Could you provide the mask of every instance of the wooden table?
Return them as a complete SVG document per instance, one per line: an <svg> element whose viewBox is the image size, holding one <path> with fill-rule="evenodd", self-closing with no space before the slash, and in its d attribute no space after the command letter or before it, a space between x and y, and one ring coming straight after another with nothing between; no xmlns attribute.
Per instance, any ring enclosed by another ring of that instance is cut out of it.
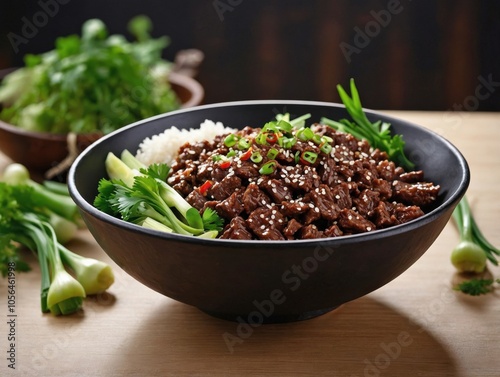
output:
<svg viewBox="0 0 500 377"><path fill-rule="evenodd" d="M195 308L173 301L141 285L115 266L85 230L68 246L83 255L95 257L109 262L115 267L116 281L107 294L86 299L82 313L67 317L54 317L39 311L39 286L40 274L35 260L31 258L32 272L16 275L15 311L15 371L8 368L9 344L8 340L7 281L0 279L0 376L299 376L500 376L500 291L481 297L470 297L452 290L454 270L449 260L451 251L458 241L457 233L451 222L427 253L402 275L382 288L321 317L302 322L260 326L250 336L230 349L224 341L224 333L236 334L237 324L209 317ZM446 137L461 150L470 164L472 179L468 194L479 224L493 244L500 245L500 153L500 115L492 113L420 112L386 112L432 129ZM500 278L500 269L490 267L491 274ZM6 157L0 157L0 165L6 165Z"/></svg>

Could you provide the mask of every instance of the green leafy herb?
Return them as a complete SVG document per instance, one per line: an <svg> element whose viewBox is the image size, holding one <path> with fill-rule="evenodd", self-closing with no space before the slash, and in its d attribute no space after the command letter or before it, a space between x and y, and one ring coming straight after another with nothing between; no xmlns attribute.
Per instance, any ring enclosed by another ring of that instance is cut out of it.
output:
<svg viewBox="0 0 500 377"><path fill-rule="evenodd" d="M415 166L406 156L404 152L405 143L401 135L397 135L391 136L390 128L391 126L388 122L377 121L373 123L368 119L363 109L358 91L355 85L354 79L350 79L351 97L339 84L337 87L341 99L353 121L345 119L337 121L323 117L321 123L331 126L337 130L351 134L359 139L367 140L371 146L387 153L390 159L406 169L411 169Z"/></svg>
<svg viewBox="0 0 500 377"><path fill-rule="evenodd" d="M216 211L209 207L207 207L203 213L202 218L205 230L214 231L220 232L222 230L224 223L223 219L219 216L218 215Z"/></svg>
<svg viewBox="0 0 500 377"><path fill-rule="evenodd" d="M0 102L3 106L0 119L22 128L35 131L56 133L79 132L96 132L108 133L122 126L153 115L177 109L180 104L168 81L171 63L161 58L162 51L169 45L169 40L166 36L155 39L150 37L151 22L147 17L138 16L130 21L129 28L138 41L128 42L123 35L108 35L108 31L102 20L92 19L83 23L81 36L73 35L57 38L54 49L39 55L25 55L25 66L8 75L0 87Z"/></svg>
<svg viewBox="0 0 500 377"><path fill-rule="evenodd" d="M473 278L473 279L461 282L454 287L454 289L461 292L469 295L476 296L482 295L490 293L495 289L493 285L495 281L492 279L483 279ZM500 279L496 279L496 283L500 283Z"/></svg>

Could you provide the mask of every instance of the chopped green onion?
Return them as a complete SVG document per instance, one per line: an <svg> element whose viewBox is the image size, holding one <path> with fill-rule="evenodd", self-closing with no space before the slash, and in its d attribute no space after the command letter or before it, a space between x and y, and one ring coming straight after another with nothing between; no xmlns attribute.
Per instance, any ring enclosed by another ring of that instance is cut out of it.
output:
<svg viewBox="0 0 500 377"><path fill-rule="evenodd" d="M266 144L266 134L261 132L262 133L259 133L255 139L255 142L260 145L262 145Z"/></svg>
<svg viewBox="0 0 500 377"><path fill-rule="evenodd" d="M229 151L226 156L228 157L232 157L236 155L236 151L232 149L232 150Z"/></svg>
<svg viewBox="0 0 500 377"><path fill-rule="evenodd" d="M267 123L262 128L262 132L265 133L270 132L268 131L277 132L278 130L277 123L272 121Z"/></svg>
<svg viewBox="0 0 500 377"><path fill-rule="evenodd" d="M314 134L312 138L312 141L316 144L321 144L322 142L322 136L318 134Z"/></svg>
<svg viewBox="0 0 500 377"><path fill-rule="evenodd" d="M301 159L311 164L313 164L315 163L318 156L318 154L314 152L308 151L304 151L301 156Z"/></svg>
<svg viewBox="0 0 500 377"><path fill-rule="evenodd" d="M261 162L263 158L259 151L254 151L251 156L250 158L252 162L256 163L260 163Z"/></svg>
<svg viewBox="0 0 500 377"><path fill-rule="evenodd" d="M294 128L299 129L305 126L305 120L310 118L311 116L311 114L305 114L297 118L290 120L290 123Z"/></svg>
<svg viewBox="0 0 500 377"><path fill-rule="evenodd" d="M247 149L249 148L251 144L249 140L244 138L241 138L238 142L238 148L241 149Z"/></svg>
<svg viewBox="0 0 500 377"><path fill-rule="evenodd" d="M238 140L236 135L233 134L229 134L224 140L224 145L227 147L231 147L235 145Z"/></svg>
<svg viewBox="0 0 500 377"><path fill-rule="evenodd" d="M278 139L278 145L283 148L287 149L291 149L295 144L297 140L295 137L291 136L291 137L284 136Z"/></svg>
<svg viewBox="0 0 500 377"><path fill-rule="evenodd" d="M331 136L323 135L322 138L322 142L326 142L331 143L333 142L333 138L329 137Z"/></svg>
<svg viewBox="0 0 500 377"><path fill-rule="evenodd" d="M314 134L314 132L309 128L303 128L299 130L296 135L298 139L299 139L303 141L307 141L313 138Z"/></svg>
<svg viewBox="0 0 500 377"><path fill-rule="evenodd" d="M331 152L332 148L331 144L327 143L324 143L321 147L320 145L320 149L323 153L328 154Z"/></svg>
<svg viewBox="0 0 500 377"><path fill-rule="evenodd" d="M290 132L292 129L293 128L291 124L288 122L284 120L280 120L277 125L277 128L281 130L286 132Z"/></svg>
<svg viewBox="0 0 500 377"><path fill-rule="evenodd" d="M276 157L279 153L278 149L272 148L268 151L267 155L267 159L268 158L272 160L276 158Z"/></svg>
<svg viewBox="0 0 500 377"><path fill-rule="evenodd" d="M215 155L214 156L213 154L212 159L214 162L222 160L223 156L222 158L222 155L218 154Z"/></svg>
<svg viewBox="0 0 500 377"><path fill-rule="evenodd" d="M296 164L298 164L300 160L300 151L297 151L295 154L294 159Z"/></svg>
<svg viewBox="0 0 500 377"><path fill-rule="evenodd" d="M259 173L265 175L269 175L275 172L275 171L277 167L277 161L273 160L271 160L265 164L260 168Z"/></svg>

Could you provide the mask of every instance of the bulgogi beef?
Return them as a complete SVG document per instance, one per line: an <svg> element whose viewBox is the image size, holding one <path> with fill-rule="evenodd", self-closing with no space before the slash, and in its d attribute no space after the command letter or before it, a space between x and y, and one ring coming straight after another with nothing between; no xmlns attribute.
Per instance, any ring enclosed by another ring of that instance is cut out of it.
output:
<svg viewBox="0 0 500 377"><path fill-rule="evenodd" d="M426 207L436 200L440 187L424 180L423 171L407 172L390 161L386 153L370 147L367 142L320 124L313 124L306 133L284 136L279 130L247 127L233 134L217 136L214 141L182 145L176 160L172 165L169 183L184 196L189 203L202 212L209 206L225 219L226 225L219 238L273 240L286 240L334 237L372 231L404 223L422 216Z"/></svg>

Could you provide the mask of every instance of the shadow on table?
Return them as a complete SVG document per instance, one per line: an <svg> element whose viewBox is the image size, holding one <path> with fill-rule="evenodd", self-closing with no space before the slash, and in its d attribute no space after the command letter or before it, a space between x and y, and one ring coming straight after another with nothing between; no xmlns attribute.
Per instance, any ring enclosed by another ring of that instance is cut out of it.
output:
<svg viewBox="0 0 500 377"><path fill-rule="evenodd" d="M423 328L416 325L406 316L368 296L356 300L320 317L300 322L264 325L253 328L247 325L213 318L192 307L177 302L160 305L153 310L149 318L123 347L123 358L116 367L117 372L123 371L151 376L205 376L268 376L272 375L295 376L301 375L322 376L406 376L415 375L438 376L457 376L455 362L440 342Z"/></svg>

